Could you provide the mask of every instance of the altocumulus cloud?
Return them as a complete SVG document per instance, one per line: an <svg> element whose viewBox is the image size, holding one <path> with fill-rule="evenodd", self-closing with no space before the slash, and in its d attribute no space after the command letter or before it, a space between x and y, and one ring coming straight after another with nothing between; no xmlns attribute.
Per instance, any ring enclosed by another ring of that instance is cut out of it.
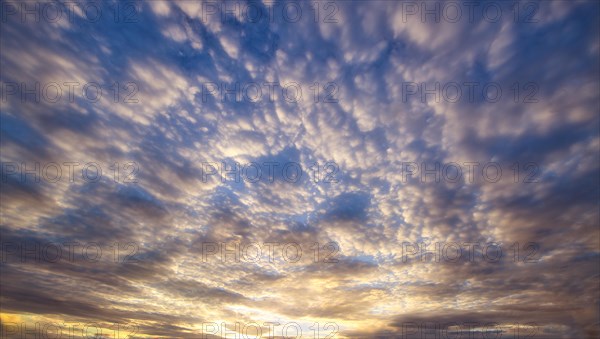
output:
<svg viewBox="0 0 600 339"><path fill-rule="evenodd" d="M120 324L122 337L214 338L244 334L235 324L259 324L263 334L282 335L281 327L270 328L266 323L295 324L287 336L302 330L302 337L328 336L351 338L491 337L495 335L548 338L595 338L600 335L599 294L600 234L599 3L594 1L483 1L479 2L347 1L288 2L284 1L220 2L201 1L57 2L2 2L0 39L1 131L1 329L6 337L19 337L22 323L32 332L36 323L70 325L92 323L107 336Z"/></svg>

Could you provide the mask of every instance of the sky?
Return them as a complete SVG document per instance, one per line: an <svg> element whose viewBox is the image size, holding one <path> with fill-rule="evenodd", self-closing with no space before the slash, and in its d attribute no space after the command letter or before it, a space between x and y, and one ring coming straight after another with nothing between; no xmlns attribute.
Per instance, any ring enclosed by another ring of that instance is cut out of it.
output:
<svg viewBox="0 0 600 339"><path fill-rule="evenodd" d="M0 28L1 209L0 314L2 338L406 338L596 338L600 336L600 14L597 1L291 1L56 1L1 1Z"/></svg>

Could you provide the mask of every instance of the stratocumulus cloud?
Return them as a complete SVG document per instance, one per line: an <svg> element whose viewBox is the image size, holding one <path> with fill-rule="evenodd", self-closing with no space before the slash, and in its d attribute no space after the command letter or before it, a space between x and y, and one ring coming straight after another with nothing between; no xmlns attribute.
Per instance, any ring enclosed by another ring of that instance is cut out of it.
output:
<svg viewBox="0 0 600 339"><path fill-rule="evenodd" d="M599 292L600 248L600 118L600 5L595 1L306 1L3 1L0 16L1 228L0 327L2 338L40 337L89 338L249 338L253 337L354 338L593 338L600 336Z"/></svg>

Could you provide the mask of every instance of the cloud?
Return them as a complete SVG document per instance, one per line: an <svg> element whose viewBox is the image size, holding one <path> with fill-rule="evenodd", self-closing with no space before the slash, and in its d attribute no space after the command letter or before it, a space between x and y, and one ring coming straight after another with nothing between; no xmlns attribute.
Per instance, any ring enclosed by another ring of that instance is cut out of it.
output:
<svg viewBox="0 0 600 339"><path fill-rule="evenodd" d="M334 323L340 337L420 337L416 324L430 324L428 335L469 330L465 323L496 324L490 328L508 335L518 324L544 338L590 338L598 336L599 189L598 82L598 3L579 1L567 5L562 1L518 3L518 13L507 4L484 1L452 23L447 2L426 2L427 10L438 7L439 23L416 2L240 2L233 13L219 3L199 1L152 1L115 11L116 2L99 3L102 15L92 22L80 8L71 18L32 20L8 9L2 23L1 55L1 139L2 326L14 321L100 322L106 328L118 323L136 326L139 336L198 338L204 323L226 323L229 330L237 323L298 322L306 335L315 321L328 334ZM448 253L436 251L436 244L480 244L458 260L436 260ZM257 244L263 250L257 261L233 260L238 245ZM485 247L493 243L504 251L499 261L490 260ZM457 164L463 173L458 180L448 180L447 164ZM262 89L259 100L250 100L245 89L249 83ZM248 164L259 164L262 176L248 180ZM49 180L49 166L52 162L63 172L59 180ZM503 170L495 182L485 170L490 163ZM460 87L460 100L449 100L448 84ZM52 248L50 243L63 249L61 260L48 260ZM54 103L49 83L58 83L63 95ZM302 249L299 261L285 259L292 247ZM207 258L205 243L225 245ZM488 17L499 5L504 15L496 22ZM248 8L269 16L250 21ZM100 97L91 100L92 83L101 87ZM81 244L69 258L66 244ZM103 172L92 181L92 162ZM424 254L405 244L428 246ZM302 94L290 101L291 85ZM496 102L490 84L502 90ZM293 21L290 16L298 8L303 14ZM472 333L483 334L486 329L476 325ZM289 165L302 171L292 178ZM71 94L67 81L79 84ZM66 163L78 163L72 173ZM269 254L267 244L279 245ZM466 164L477 164L472 174Z"/></svg>

